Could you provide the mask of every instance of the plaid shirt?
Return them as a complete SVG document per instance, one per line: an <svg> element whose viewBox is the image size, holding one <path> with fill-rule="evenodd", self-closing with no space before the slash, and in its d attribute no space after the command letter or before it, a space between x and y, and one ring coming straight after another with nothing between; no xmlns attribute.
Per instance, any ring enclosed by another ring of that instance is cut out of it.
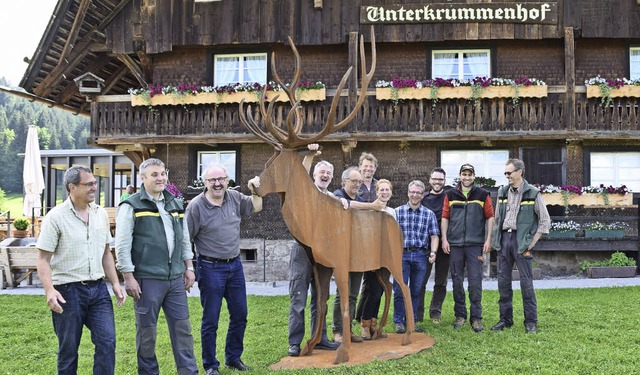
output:
<svg viewBox="0 0 640 375"><path fill-rule="evenodd" d="M430 243L430 236L436 235L440 235L437 218L433 211L421 205L415 210L410 207L408 203L395 209L398 223L403 232L405 248L412 247L421 247L428 250Z"/></svg>

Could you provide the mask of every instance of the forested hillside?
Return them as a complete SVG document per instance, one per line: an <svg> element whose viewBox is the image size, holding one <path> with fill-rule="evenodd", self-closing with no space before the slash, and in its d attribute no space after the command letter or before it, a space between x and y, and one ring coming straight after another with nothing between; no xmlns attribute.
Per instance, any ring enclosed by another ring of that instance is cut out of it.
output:
<svg viewBox="0 0 640 375"><path fill-rule="evenodd" d="M33 124L38 126L39 141L41 150L88 148L87 141L90 123L88 117L76 116L63 110L53 108L0 92L0 188L9 192L22 192L22 158L18 158L17 154L24 153L28 125ZM0 80L0 85L9 86L3 76Z"/></svg>

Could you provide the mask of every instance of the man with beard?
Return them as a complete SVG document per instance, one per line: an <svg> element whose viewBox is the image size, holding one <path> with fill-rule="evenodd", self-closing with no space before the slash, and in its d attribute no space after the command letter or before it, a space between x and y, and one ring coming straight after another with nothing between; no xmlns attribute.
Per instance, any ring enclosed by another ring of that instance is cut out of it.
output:
<svg viewBox="0 0 640 375"><path fill-rule="evenodd" d="M543 234L548 234L550 226L550 218L542 196L537 188L530 185L524 178L525 166L522 160L516 159L509 159L506 164L504 175L509 182L509 186L499 188L496 210L496 225L493 232L492 246L498 253L498 280L500 316L500 321L490 329L500 331L513 325L512 286L512 274L513 262L517 264L520 275L520 287L523 301L525 329L527 333L537 334L537 304L535 292L533 287L532 268L534 246Z"/></svg>
<svg viewBox="0 0 640 375"><path fill-rule="evenodd" d="M377 211L383 210L387 205L379 200L370 203L362 202L359 193L360 186L363 184L363 178L357 167L348 167L342 174L342 188L334 191L333 194L338 197L346 199L349 203L349 207L353 209L373 209ZM362 281L363 272L349 272L349 303L350 321L355 318L356 302ZM334 300L333 313L333 323L332 327L334 335L334 342L342 342L342 318L340 306L340 295L338 291ZM362 342L363 338L351 332L351 342Z"/></svg>
<svg viewBox="0 0 640 375"><path fill-rule="evenodd" d="M174 359L178 374L198 374L198 369L194 353L186 292L191 288L195 280L194 270L192 261L193 255L186 226L182 202L166 190L167 174L164 163L160 159L151 158L144 161L140 166L140 176L143 183L139 191L120 203L116 217L116 246L119 270L123 273L127 293L134 298L134 307L136 315L136 343L138 366L138 372L146 374L159 374L159 369L156 354L157 323L161 307L165 314L172 346Z"/></svg>
<svg viewBox="0 0 640 375"><path fill-rule="evenodd" d="M417 306L426 273L426 263L435 261L436 251L439 241L439 231L437 219L433 212L421 204L425 191L425 184L419 180L414 180L409 183L408 190L408 203L396 208L397 221L403 233L403 248L402 262L403 280L409 287L412 300L412 306L414 317L414 323L416 322ZM394 298L394 311L393 318L396 333L406 333L406 315L402 293L399 284L394 280L393 286ZM416 325L415 332L424 332L422 328Z"/></svg>
<svg viewBox="0 0 640 375"><path fill-rule="evenodd" d="M290 280L289 284L290 304L288 326L289 331L288 340L289 345L288 356L299 356L301 350L300 346L305 334L305 324L304 313L309 287L311 287L311 299L310 303L311 321L311 332L314 333L317 317L317 291L313 275L313 264L308 255L312 253L311 248L296 240L290 254ZM323 159L315 165L313 172L314 183L320 191L330 196L335 197L328 189L333 177L333 165ZM313 348L324 350L336 350L340 344L328 340L325 321L323 323L321 341ZM309 144L308 149L314 152L304 158L303 163L305 169L309 170L314 156L321 153L317 144ZM341 199L344 209L348 208L348 203L343 198ZM324 270L320 272L333 272L318 263L318 265Z"/></svg>
<svg viewBox="0 0 640 375"><path fill-rule="evenodd" d="M54 331L58 339L58 349L57 368L59 374L77 374L78 352L84 325L91 331L91 339L95 347L93 374L114 374L116 355L116 336L113 305L104 279L105 275L111 284L119 306L124 304L126 295L120 286L109 244L111 240L107 213L94 202L98 184L89 167L73 166L65 172L63 181L69 196L64 202L55 207L45 216L39 238L36 245L38 249L37 270L45 292L47 303L51 311Z"/></svg>
<svg viewBox="0 0 640 375"><path fill-rule="evenodd" d="M471 327L476 332L483 331L482 318L482 278L483 252L488 253L491 249L491 237L494 221L494 214L490 193L474 184L475 172L473 165L465 164L460 167L460 182L457 187L448 191L444 201L442 216L442 248L445 253L450 254L450 266L452 277L455 320L453 326L460 329L467 319L466 298L464 288L464 273L466 268L470 303Z"/></svg>
<svg viewBox="0 0 640 375"><path fill-rule="evenodd" d="M241 371L250 370L242 361L244 335L247 323L247 311L246 286L242 262L240 258L240 224L242 219L262 210L262 198L254 191L260 184L259 176L248 181L248 187L252 194L248 196L234 190L228 190L229 178L226 168L219 164L210 164L202 176L207 185L205 191L194 198L188 206L186 213L189 233L198 253L198 283L203 311L201 331L203 363L207 375L218 375L219 362L216 355L217 332L222 302L224 297L229 313L229 327L226 338L225 361L227 367Z"/></svg>
<svg viewBox="0 0 640 375"><path fill-rule="evenodd" d="M427 263L427 270L420 298L418 302L417 315L417 321L423 321L424 317L424 311L426 288L432 269L435 268L434 285L429 311L430 318L434 324L439 324L441 319L442 306L446 296L446 289L449 270L449 255L442 250L442 246L438 246L435 263ZM436 167L431 171L429 182L431 189L425 196L422 201L422 205L433 211L437 218L440 230L442 232L441 222L443 205L445 197L444 191L444 187L446 183L446 172L441 167Z"/></svg>

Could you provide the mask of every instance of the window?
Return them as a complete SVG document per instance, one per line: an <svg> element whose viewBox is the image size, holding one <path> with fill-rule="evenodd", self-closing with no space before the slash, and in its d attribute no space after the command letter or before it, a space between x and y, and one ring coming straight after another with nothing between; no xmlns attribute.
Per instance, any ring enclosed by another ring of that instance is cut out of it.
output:
<svg viewBox="0 0 640 375"><path fill-rule="evenodd" d="M630 79L634 80L635 79L640 79L640 47L632 47L634 48L630 48Z"/></svg>
<svg viewBox="0 0 640 375"><path fill-rule="evenodd" d="M596 186L602 184L606 186L610 185L617 187L624 185L629 189L635 192L640 192L640 152L592 152L590 155L590 180L589 185Z"/></svg>
<svg viewBox="0 0 640 375"><path fill-rule="evenodd" d="M459 176L459 170L460 166L466 163L473 164L475 171L475 175L496 180L496 186L502 185L506 183L504 172L505 164L509 158L508 150L450 150L448 151L441 151L441 166L446 172L448 185L453 185L453 179Z"/></svg>
<svg viewBox="0 0 640 375"><path fill-rule="evenodd" d="M254 83L267 84L267 53L255 53L253 54L220 54L214 56L214 86L221 86L231 84L239 83L243 84L248 83Z"/></svg>
<svg viewBox="0 0 640 375"><path fill-rule="evenodd" d="M234 180L232 181L237 182L236 175L236 151L199 151L198 154L198 178L200 178L208 165L213 163L218 164L222 164L227 170L229 179Z"/></svg>
<svg viewBox="0 0 640 375"><path fill-rule="evenodd" d="M491 77L490 64L490 50L440 50L432 52L432 78L442 78L446 79L455 78L462 80L468 80L480 76Z"/></svg>

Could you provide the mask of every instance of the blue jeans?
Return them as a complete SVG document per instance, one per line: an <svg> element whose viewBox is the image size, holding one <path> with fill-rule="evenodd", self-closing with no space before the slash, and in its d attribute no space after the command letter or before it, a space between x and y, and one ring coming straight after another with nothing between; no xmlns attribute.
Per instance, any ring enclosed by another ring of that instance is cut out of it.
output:
<svg viewBox="0 0 640 375"><path fill-rule="evenodd" d="M59 341L58 356L58 374L77 374L78 352L84 324L90 330L92 342L95 346L93 374L114 374L115 360L115 349L116 345L114 315L112 301L105 282L101 280L85 285L78 283L72 283L54 286L67 303L61 304L64 311L60 314L52 312L53 327Z"/></svg>
<svg viewBox="0 0 640 375"><path fill-rule="evenodd" d="M226 301L230 319L229 326L226 338L225 353L225 363L234 363L241 359L244 335L247 323L247 304L245 279L241 259L237 258L229 263L223 262L215 262L199 259L198 266L199 270L198 279L198 286L200 290L203 313L201 332L203 367L207 369L219 367L219 362L216 357L216 350L217 332L222 302L223 297Z"/></svg>
<svg viewBox="0 0 640 375"><path fill-rule="evenodd" d="M419 250L413 251L403 250L402 263L403 279L404 283L408 285L412 301L412 306L414 317L414 322L417 321L417 308L426 273L427 265L427 250ZM393 284L394 298L394 309L393 320L395 324L406 324L406 315L402 293L399 284L394 280Z"/></svg>

